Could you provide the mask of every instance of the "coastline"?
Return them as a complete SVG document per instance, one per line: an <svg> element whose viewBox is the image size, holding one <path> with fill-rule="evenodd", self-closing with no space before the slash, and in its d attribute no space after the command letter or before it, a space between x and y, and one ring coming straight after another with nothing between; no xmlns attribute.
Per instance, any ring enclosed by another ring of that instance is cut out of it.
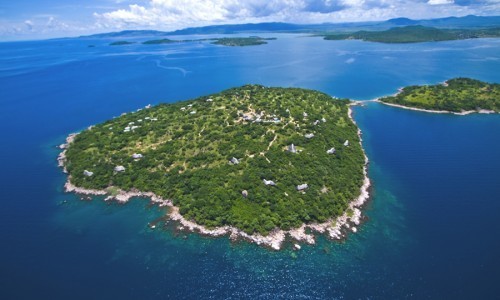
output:
<svg viewBox="0 0 500 300"><path fill-rule="evenodd" d="M399 108L410 110L425 112L429 113L448 114L460 115L461 116L477 113L482 114L494 114L498 112L491 110L481 109L477 110L473 110L457 112L450 111L444 110L432 110L413 107L397 104L385 102L380 100L381 97L369 101L377 102L386 105ZM387 96L391 97L399 96L398 95L403 92L404 88L400 87L397 92ZM442 85L446 87L448 86L448 80L440 83Z"/></svg>
<svg viewBox="0 0 500 300"><path fill-rule="evenodd" d="M451 114L463 116L475 113L484 114L493 114L497 113L495 111L482 109L478 110L473 110L457 112L442 110L431 110L425 109L406 106L398 104L389 103L382 101L377 98L378 99L372 100L375 102L382 103L382 104L394 107L410 110L425 112L431 113L446 114Z"/></svg>
<svg viewBox="0 0 500 300"><path fill-rule="evenodd" d="M108 196L103 200L108 201L113 200L121 203L125 203L134 197L149 198L151 202L162 207L169 207L168 217L172 220L179 222L179 229L198 233L206 236L217 237L228 235L231 240L236 240L241 239L276 250L282 249L283 244L288 236L297 243L316 244L315 234L306 232L307 229L315 233L326 234L329 238L339 240L347 236L348 231L357 232L357 226L360 225L362 218L361 208L370 197L369 188L371 185L367 170L369 161L362 146L362 133L358 126L358 136L365 160L363 171L364 177L359 196L351 201L345 212L340 216L328 220L322 223L318 223L304 224L298 228L288 230L276 229L271 232L266 236L259 234L248 234L237 228L232 226L228 226L218 227L211 229L184 218L179 211L179 207L175 206L170 199L163 199L157 195L151 192L141 192L136 190L128 191L118 190L118 194L114 195L109 195L107 190L102 190L88 189L77 187L71 183L71 177L69 174L64 187L65 192L70 192L83 195ZM62 168L65 173L68 173L65 167L66 157L66 149L74 140L78 133L72 133L66 139L66 143L58 147L63 150L58 157L58 166ZM353 123L357 125L352 116L352 111L351 107L357 103L351 103L348 107L348 116ZM300 246L296 245L295 248L300 250Z"/></svg>

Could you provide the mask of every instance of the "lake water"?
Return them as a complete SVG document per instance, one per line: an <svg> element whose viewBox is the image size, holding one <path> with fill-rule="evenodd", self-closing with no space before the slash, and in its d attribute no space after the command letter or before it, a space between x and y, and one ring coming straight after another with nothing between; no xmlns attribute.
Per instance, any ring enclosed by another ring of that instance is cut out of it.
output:
<svg viewBox="0 0 500 300"><path fill-rule="evenodd" d="M9 43L0 43L0 157L2 169L0 173L0 299L120 299L181 298L340 299L367 298L371 299L434 298L493 299L500 293L500 195L500 115L479 115L459 116L431 114L398 109L371 102L355 108L354 117L363 131L364 145L370 159L369 174L373 181L373 196L364 211L368 218L356 234L351 234L345 242L333 242L320 237L317 245L304 247L296 253L289 246L277 253L244 242L232 243L226 238L211 239L166 229L149 230L148 223L161 219L166 212L138 198L124 206L99 200L81 201L79 197L61 192L66 177L56 165L57 148L67 134L151 103L174 102L249 83L317 89L333 96L365 100L392 93L404 85L437 83L453 77L468 77L500 83L500 39L487 39L401 45L391 45L350 41L324 41L319 38L279 34L277 40L258 47L226 47L197 42L185 44L108 46L109 40L74 39Z"/></svg>

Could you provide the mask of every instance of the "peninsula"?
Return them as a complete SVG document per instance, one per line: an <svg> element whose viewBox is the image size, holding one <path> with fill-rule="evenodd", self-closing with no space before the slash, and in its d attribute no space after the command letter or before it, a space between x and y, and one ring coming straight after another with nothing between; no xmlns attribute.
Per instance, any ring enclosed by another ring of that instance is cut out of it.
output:
<svg viewBox="0 0 500 300"><path fill-rule="evenodd" d="M379 98L378 101L386 104L406 108L441 113L467 114L476 112L485 113L491 113L500 112L500 84L492 83L488 83L477 80L466 78L456 78L447 81L441 84L434 85L414 86L403 87L396 95Z"/></svg>
<svg viewBox="0 0 500 300"><path fill-rule="evenodd" d="M294 88L270 88L258 85L248 85L188 101L147 107L92 127L68 138L59 159L60 164L69 175L65 186L67 191L93 195L106 195L119 201L125 201L134 196L150 197L157 204L171 206L169 214L172 219L178 220L182 228L214 236L230 235L232 239L239 237L280 250L286 235L299 242L314 243L313 231L327 233L329 237L338 239L344 236L346 229L357 230L353 225L359 224L361 213L359 208L368 198L367 160L360 142L360 132L350 115L350 101L333 98L317 91Z"/></svg>
<svg viewBox="0 0 500 300"><path fill-rule="evenodd" d="M381 31L368 31L364 30L348 33L329 33L321 34L325 40L361 40L370 42L389 43L412 43L431 42L457 40L480 38L496 38L500 37L500 28L468 29L443 29L418 25L411 25L413 26L397 27Z"/></svg>

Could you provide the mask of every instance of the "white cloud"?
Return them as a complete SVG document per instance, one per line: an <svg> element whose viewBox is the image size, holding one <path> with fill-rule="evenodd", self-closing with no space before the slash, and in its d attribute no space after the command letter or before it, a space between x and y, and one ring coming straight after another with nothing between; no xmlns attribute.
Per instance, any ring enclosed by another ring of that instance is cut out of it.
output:
<svg viewBox="0 0 500 300"><path fill-rule="evenodd" d="M314 23L381 20L398 17L407 17L417 19L453 16L461 16L469 14L481 14L482 7L474 7L455 4L453 0L249 0L245 1L233 0L150 0L145 4L131 4L126 8L103 13L94 13L98 28L151 28L167 30L176 29L192 26L199 26L227 23L269 22ZM491 4L490 8L494 8L495 4ZM487 0L496 2L500 0Z"/></svg>
<svg viewBox="0 0 500 300"><path fill-rule="evenodd" d="M26 26L28 31L32 31L34 27L34 23L30 20L26 20L25 22L24 20L24 25Z"/></svg>
<svg viewBox="0 0 500 300"><path fill-rule="evenodd" d="M438 5L453 4L454 2L454 0L429 0L427 3L430 5Z"/></svg>
<svg viewBox="0 0 500 300"><path fill-rule="evenodd" d="M271 17L281 19L285 16L293 14L299 11L304 5L303 0L250 0L246 1L228 0L201 0L197 1L187 0L151 0L147 6L143 6L135 4L129 5L127 9L123 9L101 14L94 14L100 24L107 26L118 26L137 25L148 26L179 27L183 25L196 24L222 23L230 21L234 22L264 19Z"/></svg>
<svg viewBox="0 0 500 300"><path fill-rule="evenodd" d="M330 23L385 20L398 17L405 17L415 19L425 19L473 14L480 15L500 15L500 0L102 0L108 6L92 7L93 20L87 10L78 18L69 18L60 12L56 15L48 13L29 16L29 19L0 20L0 40L7 36L26 35L37 37L77 35L90 33L128 29L146 29L169 30L208 25L268 22L313 23L331 22ZM84 9L79 6L71 9Z"/></svg>

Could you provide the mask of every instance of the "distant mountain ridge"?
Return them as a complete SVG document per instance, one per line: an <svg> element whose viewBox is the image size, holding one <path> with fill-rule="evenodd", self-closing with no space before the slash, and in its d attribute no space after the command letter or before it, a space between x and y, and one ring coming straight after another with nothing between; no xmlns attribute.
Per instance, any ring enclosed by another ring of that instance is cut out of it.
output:
<svg viewBox="0 0 500 300"><path fill-rule="evenodd" d="M249 33L274 33L278 32L285 33L321 33L333 31L344 32L351 32L361 30L374 31L381 30L385 30L396 27L421 25L422 26L446 29L485 28L500 27L500 16L478 16L470 15L462 17L451 17L423 20L414 20L406 18L396 18L384 21L337 23L309 24L297 24L276 22L262 23L235 24L215 25L200 27L192 27L168 32L152 30L129 30L117 32L103 33L86 36L84 37L101 38L155 36L207 34L226 34Z"/></svg>

